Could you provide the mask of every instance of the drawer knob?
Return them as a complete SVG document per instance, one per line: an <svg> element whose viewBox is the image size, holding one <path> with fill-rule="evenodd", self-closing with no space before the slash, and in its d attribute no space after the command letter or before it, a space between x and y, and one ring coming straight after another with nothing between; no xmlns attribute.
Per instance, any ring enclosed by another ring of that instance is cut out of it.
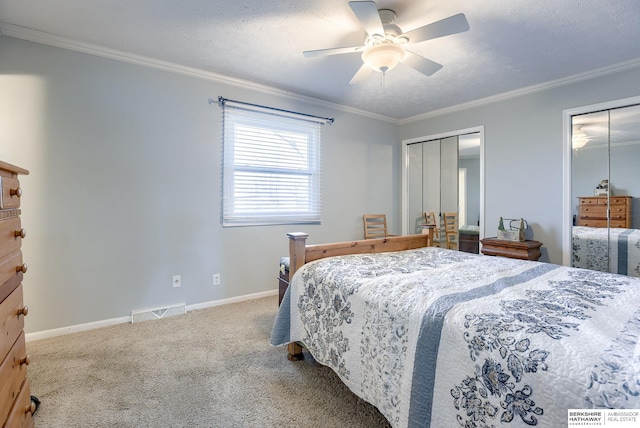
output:
<svg viewBox="0 0 640 428"><path fill-rule="evenodd" d="M16 268L16 272L20 272L25 273L27 272L28 267L26 263L23 263L21 266L17 266Z"/></svg>
<svg viewBox="0 0 640 428"><path fill-rule="evenodd" d="M28 314L29 310L28 306L24 306L23 308L19 309L18 308L17 314L18 316L22 315L26 317Z"/></svg>
<svg viewBox="0 0 640 428"><path fill-rule="evenodd" d="M26 233L25 229L20 229L22 230L16 230L14 233L14 235L16 238L19 237L23 239L26 237Z"/></svg>
<svg viewBox="0 0 640 428"><path fill-rule="evenodd" d="M15 196L19 198L22 196L22 189L19 187L15 189L10 189L10 194L12 197Z"/></svg>
<svg viewBox="0 0 640 428"><path fill-rule="evenodd" d="M29 355L27 355L21 359L20 360L20 365L29 365L30 363L30 359Z"/></svg>

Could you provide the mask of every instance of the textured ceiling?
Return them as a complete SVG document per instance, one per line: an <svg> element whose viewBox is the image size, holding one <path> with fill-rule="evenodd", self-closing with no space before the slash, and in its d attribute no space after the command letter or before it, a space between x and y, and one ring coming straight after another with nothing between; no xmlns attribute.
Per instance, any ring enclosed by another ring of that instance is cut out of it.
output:
<svg viewBox="0 0 640 428"><path fill-rule="evenodd" d="M413 45L411 50L443 65L440 71L427 77L402 64L387 73L383 87L379 73L375 73L362 84L350 85L349 81L362 63L358 52L319 58L303 58L302 51L342 46L361 45L366 34L345 0L233 0L135 0L0 0L0 31L5 35L27 38L37 33L39 40L53 37L202 70L340 104L356 109L400 120L503 93L608 67L640 61L640 1L629 0L378 0L378 8L394 9L398 16L396 23L404 32L458 13L465 13L470 26L470 31Z"/></svg>

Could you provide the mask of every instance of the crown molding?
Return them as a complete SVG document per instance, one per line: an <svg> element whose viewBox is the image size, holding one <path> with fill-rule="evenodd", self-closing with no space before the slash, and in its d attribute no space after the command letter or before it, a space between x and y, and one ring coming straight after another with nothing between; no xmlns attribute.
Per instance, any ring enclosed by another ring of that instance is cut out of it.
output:
<svg viewBox="0 0 640 428"><path fill-rule="evenodd" d="M398 125L398 119L389 117L304 95L299 94L246 80L235 78L212 72L122 51L108 48L94 44L81 42L25 27L7 23L0 23L0 36L7 36L82 53L159 70L246 89L247 88L264 93L321 105L326 107L392 123Z"/></svg>
<svg viewBox="0 0 640 428"><path fill-rule="evenodd" d="M260 92L315 104L334 109L399 125L405 124L506 100L619 72L640 67L640 58L581 73L571 76L522 88L507 92L410 117L403 119L398 119L347 106L253 82L199 69L140 55L103 47L95 44L80 42L48 33L8 23L0 23L0 36L7 36L87 54L164 71L219 83L235 87L248 88Z"/></svg>
<svg viewBox="0 0 640 428"><path fill-rule="evenodd" d="M481 106L518 97L583 81L616 73L623 71L640 67L640 58L585 72L555 80L514 90L488 97L464 103L404 119L398 121L400 125L416 121L456 112L467 109Z"/></svg>

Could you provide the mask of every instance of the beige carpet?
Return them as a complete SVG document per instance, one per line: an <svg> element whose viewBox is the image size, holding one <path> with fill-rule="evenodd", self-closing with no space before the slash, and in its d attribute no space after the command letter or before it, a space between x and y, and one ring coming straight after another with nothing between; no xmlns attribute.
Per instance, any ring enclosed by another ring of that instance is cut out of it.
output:
<svg viewBox="0 0 640 428"><path fill-rule="evenodd" d="M35 416L36 427L329 427L389 427L388 423L375 408L352 394L331 370L318 364L307 353L304 361L288 362L285 347L271 347L268 342L277 309L277 296L239 303L200 310L165 319L120 325L53 338L29 342L27 346L32 360L28 370L32 391L42 402Z"/></svg>

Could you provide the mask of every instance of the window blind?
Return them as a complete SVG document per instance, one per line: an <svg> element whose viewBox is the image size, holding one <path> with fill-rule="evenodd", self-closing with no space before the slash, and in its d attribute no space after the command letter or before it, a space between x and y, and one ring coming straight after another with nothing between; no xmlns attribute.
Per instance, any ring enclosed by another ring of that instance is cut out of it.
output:
<svg viewBox="0 0 640 428"><path fill-rule="evenodd" d="M321 220L321 169L320 158L321 136L321 123L306 116L298 117L290 112L273 111L251 105L226 101L223 106L223 226L273 225L278 224L319 224Z"/></svg>

